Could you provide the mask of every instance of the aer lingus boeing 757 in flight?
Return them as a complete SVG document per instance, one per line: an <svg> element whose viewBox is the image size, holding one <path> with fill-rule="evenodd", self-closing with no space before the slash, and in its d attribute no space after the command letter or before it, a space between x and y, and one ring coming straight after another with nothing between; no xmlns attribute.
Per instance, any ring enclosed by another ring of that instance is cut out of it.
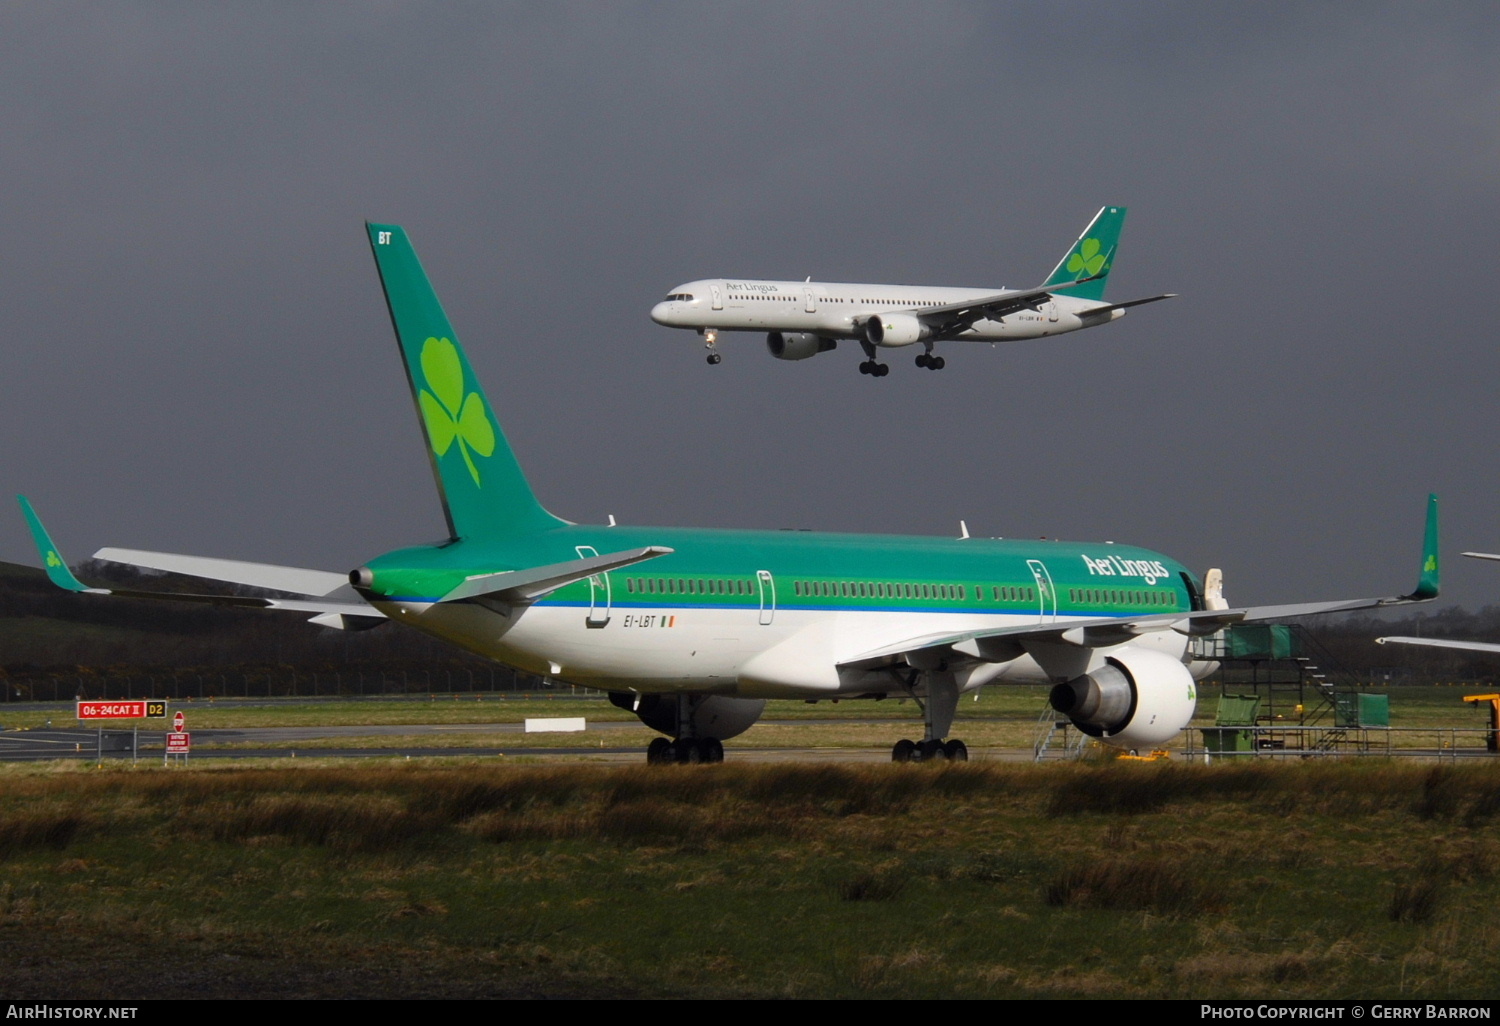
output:
<svg viewBox="0 0 1500 1026"><path fill-rule="evenodd" d="M915 364L934 371L944 368L945 358L933 354L934 343L947 340L999 342L1039 338L1103 324L1123 316L1128 308L1174 297L1170 293L1110 305L1102 300L1126 214L1126 207L1103 207L1041 286L1020 290L733 279L703 279L679 285L650 312L653 320L665 326L696 329L705 339L710 365L722 360L716 347L719 331L765 332L769 353L781 360L802 360L835 348L840 339L858 340L866 356L860 373L883 377L890 368L876 359L877 349L924 344Z"/></svg>
<svg viewBox="0 0 1500 1026"><path fill-rule="evenodd" d="M1183 730L1195 708L1195 681L1186 656L1187 639L1234 623L1430 600L1438 594L1436 499L1430 499L1419 586L1406 596L1252 608L1228 608L1213 570L1206 590L1184 566L1158 553L1126 545L575 524L556 517L537 501L402 227L370 224L368 232L446 518L448 540L389 552L345 573L110 548L95 553L100 559L280 591L285 598L235 598L144 593L146 597L224 602L296 611L325 627L353 629L395 621L489 658L558 680L599 688L661 734L646 752L650 761L719 761L725 740L750 728L769 699L914 698L924 714L921 742L897 741L894 759L967 758L965 745L949 735L960 695L986 684L1050 683L1052 706L1087 733L1126 748L1157 745ZM71 573L24 496L21 504L52 582L79 593L143 595L86 586Z"/></svg>

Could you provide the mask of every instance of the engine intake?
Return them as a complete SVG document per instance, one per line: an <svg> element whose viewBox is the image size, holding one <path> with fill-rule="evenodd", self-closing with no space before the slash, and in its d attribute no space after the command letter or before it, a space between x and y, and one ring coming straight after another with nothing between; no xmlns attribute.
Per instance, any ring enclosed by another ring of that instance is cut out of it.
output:
<svg viewBox="0 0 1500 1026"><path fill-rule="evenodd" d="M1193 676L1180 661L1160 652L1128 645L1107 657L1105 666L1053 687L1048 700L1054 709L1065 716L1082 732L1117 746L1129 748L1162 744L1182 732L1195 712L1196 696Z"/></svg>
<svg viewBox="0 0 1500 1026"><path fill-rule="evenodd" d="M805 359L836 348L837 341L811 333L792 333L772 332L767 335L766 341L767 347L772 356L778 359L792 361Z"/></svg>
<svg viewBox="0 0 1500 1026"><path fill-rule="evenodd" d="M923 340L931 336L932 329L913 314L893 313L873 316L864 322L864 332L866 340L872 345L886 347L898 347L912 344Z"/></svg>

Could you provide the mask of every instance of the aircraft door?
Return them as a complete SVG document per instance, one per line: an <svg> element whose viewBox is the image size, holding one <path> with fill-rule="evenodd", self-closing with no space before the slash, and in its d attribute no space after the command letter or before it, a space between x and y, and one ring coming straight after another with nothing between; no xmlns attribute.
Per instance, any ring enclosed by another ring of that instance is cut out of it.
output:
<svg viewBox="0 0 1500 1026"><path fill-rule="evenodd" d="M805 286L803 291L805 302L804 311L808 313L817 313L817 301L814 292L811 288Z"/></svg>
<svg viewBox="0 0 1500 1026"><path fill-rule="evenodd" d="M1034 578L1037 590L1039 606L1039 623L1047 623L1056 622L1057 600L1053 582L1045 565L1039 560L1032 559L1027 561Z"/></svg>
<svg viewBox="0 0 1500 1026"><path fill-rule="evenodd" d="M1059 319L1059 309L1056 301L1049 301L1046 305L1046 309L1049 322L1056 323Z"/></svg>
<svg viewBox="0 0 1500 1026"><path fill-rule="evenodd" d="M723 310L723 303L722 292L720 286L716 284L711 284L710 289L712 301L712 310Z"/></svg>
<svg viewBox="0 0 1500 1026"><path fill-rule="evenodd" d="M759 624L768 625L773 622L776 606L776 597L774 580L770 571L760 569L757 573L760 601Z"/></svg>
<svg viewBox="0 0 1500 1026"><path fill-rule="evenodd" d="M585 625L590 628L602 628L609 622L611 609L611 584L608 570L600 574L593 575L588 578L590 590L590 604ZM576 546L575 550L580 558L592 558L600 555L593 546Z"/></svg>

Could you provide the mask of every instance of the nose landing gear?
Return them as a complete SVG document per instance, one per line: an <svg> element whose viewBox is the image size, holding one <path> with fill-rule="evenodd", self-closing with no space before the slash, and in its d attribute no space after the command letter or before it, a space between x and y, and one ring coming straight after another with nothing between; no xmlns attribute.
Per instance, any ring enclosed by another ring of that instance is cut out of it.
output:
<svg viewBox="0 0 1500 1026"><path fill-rule="evenodd" d="M708 364L713 365L718 365L722 360L722 355L716 350L717 334L716 330L710 329L705 329L702 333L705 342L705 346L709 351L706 359Z"/></svg>

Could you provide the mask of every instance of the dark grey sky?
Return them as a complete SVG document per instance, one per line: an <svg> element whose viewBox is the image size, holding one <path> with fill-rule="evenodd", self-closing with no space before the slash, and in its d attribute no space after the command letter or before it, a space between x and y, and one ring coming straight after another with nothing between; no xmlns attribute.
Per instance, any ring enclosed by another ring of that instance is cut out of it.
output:
<svg viewBox="0 0 1500 1026"><path fill-rule="evenodd" d="M1461 548L1499 549L1495 301L1500 113L1500 21L1487 4L754 4L11 5L0 9L3 378L0 479L31 496L73 561L107 543L344 570L385 549L440 537L443 525L361 225L364 217L406 225L542 501L570 520L950 534L964 517L975 534L1115 540L1156 547L1199 569L1221 565L1234 602L1294 601L1388 593L1414 583L1424 496L1435 489L1444 502L1448 598L1474 607L1500 594L1494 568L1456 559ZM1183 293L1102 329L1006 347L947 345L947 371L921 372L900 352L884 380L859 376L852 346L801 364L772 361L758 336L729 336L723 366L708 368L695 335L655 327L646 312L675 283L709 274L1017 287L1037 283L1100 205L1131 207L1110 298ZM35 563L19 512L0 515L0 559Z"/></svg>

